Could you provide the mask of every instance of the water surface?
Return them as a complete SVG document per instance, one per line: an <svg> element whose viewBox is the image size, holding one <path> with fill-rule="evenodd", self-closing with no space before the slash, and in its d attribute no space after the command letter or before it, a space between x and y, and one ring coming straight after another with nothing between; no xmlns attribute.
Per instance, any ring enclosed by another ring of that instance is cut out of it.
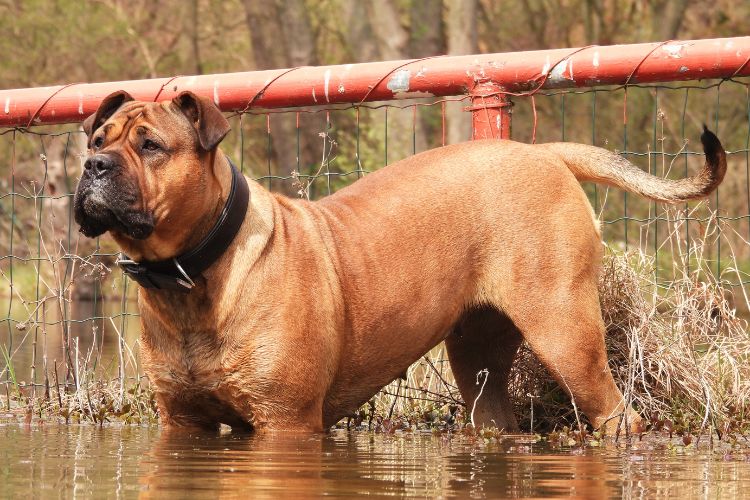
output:
<svg viewBox="0 0 750 500"><path fill-rule="evenodd" d="M609 446L602 448L554 448L527 437L512 437L491 443L464 436L449 437L418 433L389 435L341 431L319 436L270 435L172 436L156 428L79 425L35 425L31 428L15 423L0 425L0 498L27 498L50 497L75 498L253 498L330 496L353 497L358 495L480 498L573 496L581 498L660 497L681 497L740 498L750 487L750 465L744 452L715 451L670 445L665 438L639 441L628 447Z"/></svg>

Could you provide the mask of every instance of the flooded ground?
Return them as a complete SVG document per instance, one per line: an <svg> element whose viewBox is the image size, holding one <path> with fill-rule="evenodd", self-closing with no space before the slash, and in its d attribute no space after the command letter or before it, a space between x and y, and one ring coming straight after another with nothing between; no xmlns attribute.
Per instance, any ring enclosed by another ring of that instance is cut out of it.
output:
<svg viewBox="0 0 750 500"><path fill-rule="evenodd" d="M0 498L60 497L65 498L249 498L330 496L351 497L360 495L393 496L498 498L503 497L548 497L611 498L629 497L740 498L750 487L750 464L744 452L712 451L670 444L667 439L647 439L627 447L610 445L599 448L554 448L527 437L511 437L490 443L465 436L451 437L410 433L391 435L339 431L320 436L239 436L235 435L207 436L168 435L155 427L111 427L51 425L28 427L14 423L0 426Z"/></svg>

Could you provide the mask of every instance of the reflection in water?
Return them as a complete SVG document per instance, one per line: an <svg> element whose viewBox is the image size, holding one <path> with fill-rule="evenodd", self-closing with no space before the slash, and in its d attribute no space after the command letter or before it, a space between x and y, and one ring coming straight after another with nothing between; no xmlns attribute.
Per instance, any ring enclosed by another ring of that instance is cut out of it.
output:
<svg viewBox="0 0 750 500"><path fill-rule="evenodd" d="M168 434L149 427L44 426L30 429L15 424L0 426L0 497L37 496L47 495L126 498L203 497L217 498L330 495L348 497L363 495L494 497L538 497L573 496L581 498L707 496L740 496L750 485L750 465L742 457L728 457L701 451L677 456L665 446L641 443L631 449L557 450L511 438L492 445L481 445L463 437L447 438L423 434L394 436L339 432L323 436L270 435L262 436L192 436Z"/></svg>

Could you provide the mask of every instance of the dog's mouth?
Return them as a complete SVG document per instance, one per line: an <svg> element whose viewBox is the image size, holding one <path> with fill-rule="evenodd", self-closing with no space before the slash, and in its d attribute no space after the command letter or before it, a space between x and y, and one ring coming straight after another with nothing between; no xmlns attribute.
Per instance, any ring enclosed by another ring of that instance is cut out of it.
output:
<svg viewBox="0 0 750 500"><path fill-rule="evenodd" d="M110 230L116 231L138 240L146 239L154 231L154 222L152 214L137 208L139 197L135 188L124 183L116 183L109 179L104 179L84 173L79 183L74 199L74 220L79 224L81 233L90 238L96 237Z"/></svg>

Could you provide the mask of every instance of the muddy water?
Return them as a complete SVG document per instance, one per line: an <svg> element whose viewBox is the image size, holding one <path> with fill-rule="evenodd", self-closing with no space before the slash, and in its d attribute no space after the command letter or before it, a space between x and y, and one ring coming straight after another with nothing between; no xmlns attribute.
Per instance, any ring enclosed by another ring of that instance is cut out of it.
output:
<svg viewBox="0 0 750 500"><path fill-rule="evenodd" d="M464 437L447 438L428 434L391 435L337 432L323 436L171 436L151 427L40 426L29 428L14 423L0 426L0 498L60 497L65 498L250 498L332 496L353 497L358 495L440 497L548 497L611 498L628 497L739 498L750 489L750 465L745 454L667 447L665 440L639 442L628 448L551 449L548 445L531 443L528 438L510 438L489 444Z"/></svg>

